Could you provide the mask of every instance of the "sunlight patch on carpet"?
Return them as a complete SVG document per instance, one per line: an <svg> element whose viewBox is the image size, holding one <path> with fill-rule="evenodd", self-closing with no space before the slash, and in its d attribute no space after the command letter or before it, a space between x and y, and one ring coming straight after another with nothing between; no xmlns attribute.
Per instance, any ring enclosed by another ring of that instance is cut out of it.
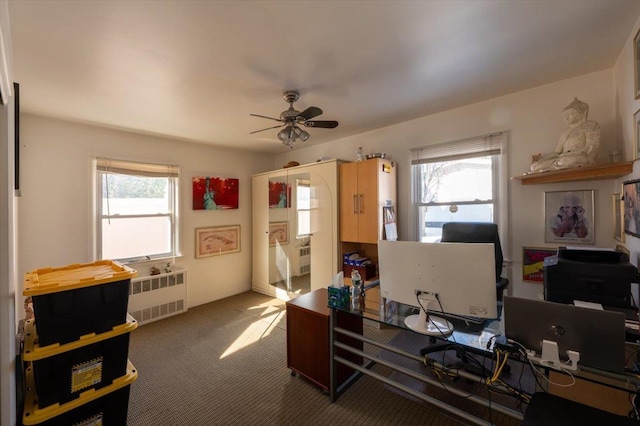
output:
<svg viewBox="0 0 640 426"><path fill-rule="evenodd" d="M220 360L255 343L261 339L269 335L284 315L283 311L279 310L271 315L266 316L253 322L225 351L220 357Z"/></svg>

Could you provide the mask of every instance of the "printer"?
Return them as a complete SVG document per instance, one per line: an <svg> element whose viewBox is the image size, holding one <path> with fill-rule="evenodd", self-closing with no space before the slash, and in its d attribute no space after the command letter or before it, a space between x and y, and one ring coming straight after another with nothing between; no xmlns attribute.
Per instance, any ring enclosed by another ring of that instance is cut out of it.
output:
<svg viewBox="0 0 640 426"><path fill-rule="evenodd" d="M628 255L620 251L603 249L590 249L559 247L557 255L546 258L544 262L544 300L572 305L575 300L598 303L605 307L623 308L630 309L634 305L631 294L631 283L638 283L638 269L629 262Z"/></svg>

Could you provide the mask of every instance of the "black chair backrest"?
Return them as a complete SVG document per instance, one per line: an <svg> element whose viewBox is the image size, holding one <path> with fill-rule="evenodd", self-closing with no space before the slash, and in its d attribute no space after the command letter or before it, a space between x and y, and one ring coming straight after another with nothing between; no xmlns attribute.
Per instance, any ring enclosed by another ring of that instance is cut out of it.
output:
<svg viewBox="0 0 640 426"><path fill-rule="evenodd" d="M448 222L443 225L441 242L456 242L479 243L494 243L495 259L496 281L500 279L502 271L503 260L503 256L500 243L497 224L488 222Z"/></svg>

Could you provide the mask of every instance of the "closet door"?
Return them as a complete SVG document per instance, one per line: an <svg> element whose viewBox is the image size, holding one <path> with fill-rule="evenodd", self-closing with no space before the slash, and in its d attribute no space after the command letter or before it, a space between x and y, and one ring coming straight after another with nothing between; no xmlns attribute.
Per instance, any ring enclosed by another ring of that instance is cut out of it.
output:
<svg viewBox="0 0 640 426"><path fill-rule="evenodd" d="M252 176L252 248L253 262L252 273L252 289L263 294L272 295L273 293L269 287L269 233L268 184L268 174Z"/></svg>
<svg viewBox="0 0 640 426"><path fill-rule="evenodd" d="M310 235L311 257L311 291L320 288L330 286L331 278L337 271L338 248L337 243L337 231L338 227L337 218L337 166L336 161L309 166L310 186Z"/></svg>
<svg viewBox="0 0 640 426"><path fill-rule="evenodd" d="M290 213L292 202L292 190L286 170L270 172L268 178L268 248L269 284L274 287L276 292L288 292L291 288L291 280L289 264L289 256L291 244L291 234Z"/></svg>

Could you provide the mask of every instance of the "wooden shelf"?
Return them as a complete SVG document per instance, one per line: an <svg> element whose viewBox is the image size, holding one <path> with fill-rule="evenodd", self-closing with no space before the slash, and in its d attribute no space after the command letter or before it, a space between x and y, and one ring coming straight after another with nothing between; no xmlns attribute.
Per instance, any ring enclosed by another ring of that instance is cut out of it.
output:
<svg viewBox="0 0 640 426"><path fill-rule="evenodd" d="M615 179L626 175L632 173L633 169L633 161L623 162L611 164L598 165L587 167L580 167L568 169L534 173L525 175L512 177L511 180L520 180L523 185L580 181L594 180Z"/></svg>

